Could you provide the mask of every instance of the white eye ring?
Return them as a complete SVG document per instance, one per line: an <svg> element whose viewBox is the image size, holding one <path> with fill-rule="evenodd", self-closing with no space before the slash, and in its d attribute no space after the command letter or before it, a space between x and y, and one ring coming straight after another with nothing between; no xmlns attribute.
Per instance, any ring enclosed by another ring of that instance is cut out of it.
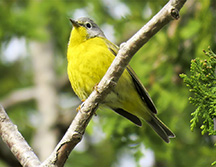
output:
<svg viewBox="0 0 216 167"><path fill-rule="evenodd" d="M87 22L89 23L86 23L86 27L90 29L91 27L92 29L92 27L91 23Z"/></svg>

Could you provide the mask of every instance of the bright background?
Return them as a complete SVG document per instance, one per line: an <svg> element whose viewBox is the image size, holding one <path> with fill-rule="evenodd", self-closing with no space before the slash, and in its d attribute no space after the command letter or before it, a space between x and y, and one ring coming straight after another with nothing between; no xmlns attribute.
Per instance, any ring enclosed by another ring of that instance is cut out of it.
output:
<svg viewBox="0 0 216 167"><path fill-rule="evenodd" d="M67 62L66 58L67 44L72 26L68 18L78 18L84 16L90 17L101 27L108 39L119 45L128 39L165 5L167 1L161 1L139 0L135 1L123 0L78 0L0 0L0 101L12 120L33 148L42 161L47 157L65 132L76 113L76 108L80 103L72 91L66 74ZM180 73L188 73L191 59L198 57L205 59L206 58L202 50L209 46L216 53L216 2L212 0L190 0L184 6L180 13L182 17L177 21L171 22L158 33L135 55L130 63L149 92L159 111L158 116L170 127L177 137L168 144L164 143L153 131L150 127L146 126L142 128L137 127L128 121L109 110L100 110L90 123L82 141L71 154L65 166L86 167L166 167L208 167L216 158L215 138L201 135L199 126L191 133L190 126L191 114L195 109L188 101L189 93L179 76ZM5 167L9 166L18 167L19 164L0 140L0 167Z"/></svg>

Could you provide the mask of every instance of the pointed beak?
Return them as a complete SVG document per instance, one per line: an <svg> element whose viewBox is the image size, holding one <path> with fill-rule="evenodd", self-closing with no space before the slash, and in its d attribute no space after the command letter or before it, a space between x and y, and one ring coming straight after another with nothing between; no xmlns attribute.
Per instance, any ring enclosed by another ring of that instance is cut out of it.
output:
<svg viewBox="0 0 216 167"><path fill-rule="evenodd" d="M74 27L79 27L80 26L78 22L72 19L70 19L71 22Z"/></svg>

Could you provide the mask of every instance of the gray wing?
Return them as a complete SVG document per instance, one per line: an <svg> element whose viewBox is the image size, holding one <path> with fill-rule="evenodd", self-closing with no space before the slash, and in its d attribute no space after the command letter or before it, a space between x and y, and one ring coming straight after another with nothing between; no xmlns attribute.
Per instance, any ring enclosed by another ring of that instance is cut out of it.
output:
<svg viewBox="0 0 216 167"><path fill-rule="evenodd" d="M146 103L149 109L155 114L157 113L157 110L154 104L147 91L131 67L128 65L126 69L127 69L127 70L131 76L136 89L144 103ZM117 52L118 52L119 48L118 46L112 43L105 38L105 40L109 49L113 54L114 55L116 56Z"/></svg>

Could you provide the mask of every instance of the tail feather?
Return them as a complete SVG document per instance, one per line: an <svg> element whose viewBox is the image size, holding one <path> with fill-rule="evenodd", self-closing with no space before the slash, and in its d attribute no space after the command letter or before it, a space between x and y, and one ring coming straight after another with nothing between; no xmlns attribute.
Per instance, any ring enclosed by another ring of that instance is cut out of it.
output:
<svg viewBox="0 0 216 167"><path fill-rule="evenodd" d="M142 126L142 123L140 119L138 118L141 118L147 122L150 126L164 141L168 143L170 142L169 138L174 138L175 136L175 134L153 113L147 112L139 112L139 117L128 112L120 108L113 108L114 111L119 114L126 118L132 122L139 126Z"/></svg>
<svg viewBox="0 0 216 167"><path fill-rule="evenodd" d="M112 110L116 111L115 112L121 115L129 120L135 124L139 126L142 126L142 123L140 119L136 116L132 114L131 114L128 112L120 108L117 108Z"/></svg>
<svg viewBox="0 0 216 167"><path fill-rule="evenodd" d="M153 128L153 129L164 141L168 143L170 142L169 138L174 138L175 136L175 134L160 120L156 116L152 114L151 117L151 119L146 122Z"/></svg>

